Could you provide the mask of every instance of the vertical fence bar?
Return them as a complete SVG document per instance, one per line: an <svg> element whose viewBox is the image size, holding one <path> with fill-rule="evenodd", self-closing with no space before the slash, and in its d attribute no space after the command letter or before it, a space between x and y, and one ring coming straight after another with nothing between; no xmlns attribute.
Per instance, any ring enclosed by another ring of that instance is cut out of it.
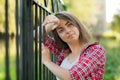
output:
<svg viewBox="0 0 120 80"><path fill-rule="evenodd" d="M38 16L37 17L38 13L38 8L36 3L35 5L35 80L38 80L38 44L37 46L38 38L38 27L37 29L38 25L37 26L38 23L38 18L37 20Z"/></svg>
<svg viewBox="0 0 120 80"><path fill-rule="evenodd" d="M25 18L26 14L24 14L25 12L25 1L21 0L20 3L20 49L21 47L20 52L21 50L20 57L20 80L24 80L27 78L23 76L27 76L25 70L25 62L24 58L25 54L22 53L26 53L24 49L26 45L25 44L25 28L24 30L25 24Z"/></svg>
<svg viewBox="0 0 120 80"><path fill-rule="evenodd" d="M44 0L44 4L46 8L48 5L49 0Z"/></svg>
<svg viewBox="0 0 120 80"><path fill-rule="evenodd" d="M46 66L42 65L43 69L42 67L43 73L43 79L46 80L46 76L45 78L46 75L45 72L45 67ZM45 43L44 38L44 34L43 32L44 30L43 31L44 27L42 27L42 37L43 43ZM45 18L45 11L43 9L43 22Z"/></svg>
<svg viewBox="0 0 120 80"><path fill-rule="evenodd" d="M55 76L54 78L53 75L43 64L42 66L41 59L41 42L45 42L45 38L46 34L45 31L45 27L42 27L42 22L49 13L50 15L50 12L46 9L48 6L49 0L44 0L44 6L46 7L42 7L40 4L36 4L35 7L35 33L36 31L35 38L35 53L34 55L33 44L33 12L32 8L33 0L20 0L20 53L19 52L19 19L19 15L18 0L15 0L15 16L16 34L16 77L17 75L16 80L55 80ZM10 80L9 61L9 29L8 8L8 1L10 0L5 0L5 49L5 76L6 74L5 80ZM52 12L55 12L59 11L59 7L58 0L51 0ZM38 17L39 19L39 46L38 43L38 33L37 29L38 25ZM38 15L38 7L39 9L39 18ZM20 54L20 56L18 55ZM35 59L35 63L34 61Z"/></svg>
<svg viewBox="0 0 120 80"><path fill-rule="evenodd" d="M27 15L28 13L27 19L28 17L27 21L28 19L28 33L29 31L28 36L31 36L29 37L28 38L29 43L27 44L29 44L28 47L29 48L28 53L29 57L28 55L29 59L29 67L30 65L29 70L31 72L27 72L29 73L28 77L29 75L29 79L27 80L34 80L34 75L33 77L34 73L34 58L33 45L33 12L32 14L33 11L32 6L33 0L27 0L28 3L29 1L28 9L27 13L28 11ZM29 40L30 37L31 40Z"/></svg>
<svg viewBox="0 0 120 80"><path fill-rule="evenodd" d="M52 11L53 13L58 11L58 5L57 7L58 3L56 0L51 0Z"/></svg>
<svg viewBox="0 0 120 80"><path fill-rule="evenodd" d="M50 0L53 2L51 2L52 10L53 14L55 11L55 4L54 0ZM52 79L50 80L55 80L55 76L52 74L51 73ZM54 61L54 55L52 55L51 59L52 57L52 61Z"/></svg>
<svg viewBox="0 0 120 80"><path fill-rule="evenodd" d="M6 50L5 59L5 64L6 76L6 80L10 80L9 69L9 31L8 33L9 29L9 25L7 24L9 24L8 19L8 0L5 0L5 46L6 48L5 52Z"/></svg>
<svg viewBox="0 0 120 80"><path fill-rule="evenodd" d="M45 27L43 27L43 33L44 31L43 36L44 42L45 44L45 40L46 34ZM47 74L48 70L46 66L44 66L45 68L45 76L48 76L48 72ZM47 11L45 11L44 16L44 20L45 18ZM45 80L48 80L48 77L45 77Z"/></svg>
<svg viewBox="0 0 120 80"><path fill-rule="evenodd" d="M36 55L35 60L36 58L35 62L35 66L34 64L35 68L35 80L39 80L37 79L42 80L55 80L56 79L54 75L41 63L41 44L42 42L45 43L45 35L46 37L45 27L42 27L42 21L44 21L45 17L49 14L50 14L52 13L47 10L49 0L44 0L44 6L43 6L36 1L32 2L35 4L35 31L36 35L35 33L36 38L35 36L35 42L37 42L38 39L37 38L38 35L36 34L38 33L37 30L38 22L39 24L39 45L36 43L35 44L35 57ZM57 8L59 7L59 4L57 4L61 1L55 0L51 0L52 12L56 12L60 10L57 10L61 8ZM52 60L55 60L54 56L53 55ZM37 16L38 14L36 13L40 13L39 14L39 17ZM39 8L39 12L38 11L38 6ZM39 54L36 53L40 52L39 53ZM39 23L38 21L39 19ZM38 56L40 57L37 57ZM38 60L40 61L37 61Z"/></svg>
<svg viewBox="0 0 120 80"><path fill-rule="evenodd" d="M39 7L39 80L44 80L42 79L42 75L41 72L42 74L42 69L41 64L42 66L41 59L41 45L42 39L41 41L42 33L41 29L42 27L42 9L43 8Z"/></svg>
<svg viewBox="0 0 120 80"><path fill-rule="evenodd" d="M19 15L18 12L19 14L18 4L18 0L16 0L15 3L16 3L15 8L15 18L16 30L16 80L19 80L19 41L18 28L18 18L19 20L18 15Z"/></svg>
<svg viewBox="0 0 120 80"><path fill-rule="evenodd" d="M54 9L54 4L53 0L51 0L51 3L52 9L51 9L53 13L55 12Z"/></svg>
<svg viewBox="0 0 120 80"><path fill-rule="evenodd" d="M20 60L21 58L21 66L20 64L21 70L21 80L34 80L34 59L33 44L33 16L32 11L33 13L32 8L33 1L31 0L21 0L21 4L20 6L21 10L20 13L21 11L20 20L20 30L21 36L20 34L21 39L20 41L21 51L20 58L21 56Z"/></svg>
<svg viewBox="0 0 120 80"><path fill-rule="evenodd" d="M59 7L61 7L57 5L59 5L58 1L59 2L58 0L54 0L54 11L57 12L59 11Z"/></svg>

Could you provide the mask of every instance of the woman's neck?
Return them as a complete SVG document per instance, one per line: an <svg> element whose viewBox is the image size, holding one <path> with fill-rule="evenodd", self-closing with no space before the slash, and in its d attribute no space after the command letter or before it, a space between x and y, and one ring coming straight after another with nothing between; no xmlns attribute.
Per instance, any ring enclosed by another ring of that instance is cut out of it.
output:
<svg viewBox="0 0 120 80"><path fill-rule="evenodd" d="M80 41L75 41L74 43L70 43L68 44L71 50L71 52L73 55L78 54L79 54L83 46L82 42L81 44Z"/></svg>

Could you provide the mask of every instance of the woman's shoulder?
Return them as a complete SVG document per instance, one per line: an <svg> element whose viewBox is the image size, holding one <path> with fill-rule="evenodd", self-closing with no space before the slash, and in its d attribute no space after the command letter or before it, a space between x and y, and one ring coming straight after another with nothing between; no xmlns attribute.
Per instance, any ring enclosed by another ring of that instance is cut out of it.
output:
<svg viewBox="0 0 120 80"><path fill-rule="evenodd" d="M92 42L88 43L85 45L85 49L83 50L88 50L93 49L91 50L96 49L105 50L103 46L103 44L102 46L99 42L95 41L97 42Z"/></svg>

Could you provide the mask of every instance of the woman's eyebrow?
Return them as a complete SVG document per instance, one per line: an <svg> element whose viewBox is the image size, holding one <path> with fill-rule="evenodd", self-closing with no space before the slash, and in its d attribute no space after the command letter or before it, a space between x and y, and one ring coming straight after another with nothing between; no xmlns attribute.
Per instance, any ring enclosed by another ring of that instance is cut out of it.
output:
<svg viewBox="0 0 120 80"><path fill-rule="evenodd" d="M70 22L68 21L64 24L66 25Z"/></svg>
<svg viewBox="0 0 120 80"><path fill-rule="evenodd" d="M63 28L61 27L57 27L56 30L61 29ZM68 25L69 21L66 21L65 25Z"/></svg>

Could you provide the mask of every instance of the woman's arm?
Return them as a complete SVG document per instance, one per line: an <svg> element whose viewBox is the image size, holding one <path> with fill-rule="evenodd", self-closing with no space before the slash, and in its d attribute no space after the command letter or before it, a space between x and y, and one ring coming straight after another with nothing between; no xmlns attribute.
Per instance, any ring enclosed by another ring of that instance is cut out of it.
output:
<svg viewBox="0 0 120 80"><path fill-rule="evenodd" d="M59 66L51 61L50 54L49 55L50 52L48 48L46 46L42 45L42 62L51 72L62 80L71 80L70 74L69 71Z"/></svg>
<svg viewBox="0 0 120 80"><path fill-rule="evenodd" d="M42 25L43 26L45 26L45 29L47 34L53 30L57 27L59 26L60 22L60 21L56 16L52 15L48 15L48 17L47 15Z"/></svg>
<svg viewBox="0 0 120 80"><path fill-rule="evenodd" d="M71 80L70 74L69 71L64 68L61 67L52 62L45 62L44 65L56 76L62 80Z"/></svg>
<svg viewBox="0 0 120 80"><path fill-rule="evenodd" d="M46 31L45 42L45 46L49 48L50 52L54 54L60 53L62 50L63 49L58 48L54 39L49 36L48 33L50 32L59 25L59 19L53 15L50 15L46 17L42 25L43 26L44 26ZM38 34L37 32L38 36L37 37L39 37L39 27L37 27L37 30ZM34 39L35 37L35 31L34 29L33 33ZM40 38L38 38L38 39L39 39ZM39 43L39 40L38 41Z"/></svg>
<svg viewBox="0 0 120 80"><path fill-rule="evenodd" d="M44 25L46 32L46 36L47 34L45 41L46 39L45 46L47 46L49 48L50 52L52 52L54 54L60 53L61 51L61 49L57 47L55 40L51 38L48 34L50 32L56 28L59 24L60 21L59 20L56 16L52 15L48 15L48 17L47 15L42 25L43 27Z"/></svg>
<svg viewBox="0 0 120 80"><path fill-rule="evenodd" d="M61 52L62 50L63 49L59 48L58 47L56 44L54 39L52 39L48 34L46 37L45 46L48 47L48 48L50 51L51 52L54 54L57 54Z"/></svg>

